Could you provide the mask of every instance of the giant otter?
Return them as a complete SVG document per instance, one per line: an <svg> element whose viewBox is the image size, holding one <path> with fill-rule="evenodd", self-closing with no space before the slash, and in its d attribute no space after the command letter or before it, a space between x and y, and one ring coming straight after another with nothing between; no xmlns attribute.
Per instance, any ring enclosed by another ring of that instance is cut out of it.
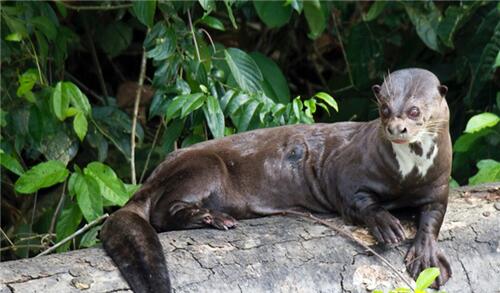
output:
<svg viewBox="0 0 500 293"><path fill-rule="evenodd" d="M451 143L449 133L449 110L444 97L447 90L431 72L421 69L406 69L392 72L380 86L376 85L372 87L379 105L380 118L369 122L347 122L328 124L296 125L257 130L201 143L173 152L160 164L126 205L109 217L102 228L101 237L105 249L117 265L134 292L170 292L171 287L166 264L157 233L170 230L212 226L218 229L235 228L238 219L259 217L291 209L321 213L338 212L347 220L367 226L379 243L397 243L406 237L399 220L388 211L396 208L407 207L418 209L420 215L417 233L405 259L408 271L414 279L423 269L431 266L440 267L441 274L435 285L439 286L445 283L451 275L450 265L437 246L438 235L447 206L449 177L451 168Z"/></svg>

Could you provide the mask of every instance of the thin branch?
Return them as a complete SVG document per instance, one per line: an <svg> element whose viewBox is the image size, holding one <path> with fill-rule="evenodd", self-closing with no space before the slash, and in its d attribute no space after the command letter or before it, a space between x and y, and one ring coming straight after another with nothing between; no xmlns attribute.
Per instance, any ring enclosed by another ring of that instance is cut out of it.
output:
<svg viewBox="0 0 500 293"><path fill-rule="evenodd" d="M32 232L32 229L34 221L36 209L37 204L38 192L35 192L34 198L34 202L33 206L32 215L29 227L29 231ZM27 250L26 255L27 258L29 255L29 250Z"/></svg>
<svg viewBox="0 0 500 293"><path fill-rule="evenodd" d="M67 180L65 180L63 184L63 188L61 194L60 199L57 206L51 221L48 232L46 233L51 234L52 234L55 228L57 218L62 207L64 202L65 196L66 195L65 193L67 182Z"/></svg>
<svg viewBox="0 0 500 293"><path fill-rule="evenodd" d="M112 5L108 4L108 6L80 6L69 4L64 1L60 1L58 2L62 4L67 8L75 10L108 10L123 9L132 7L134 5L130 4Z"/></svg>
<svg viewBox="0 0 500 293"><path fill-rule="evenodd" d="M143 85L145 77L146 69L146 51L144 47L143 49L140 72L138 83L138 86L135 99L132 123L131 136L131 159L130 163L131 169L131 180L132 184L136 184L137 180L136 180L135 157L135 146L136 142L135 141L137 122L138 113L139 109L140 101L142 94ZM150 29L146 32L149 33Z"/></svg>
<svg viewBox="0 0 500 293"><path fill-rule="evenodd" d="M208 31L202 28L200 28L200 32L201 31L206 34L213 49L214 53L218 52L217 51L212 38L211 37Z"/></svg>
<svg viewBox="0 0 500 293"><path fill-rule="evenodd" d="M89 223L84 225L81 229L77 230L76 232L57 243L53 246L35 256L36 257L42 256L47 254L55 250L62 245L67 242L74 239L78 236L85 232L109 216L107 213Z"/></svg>
<svg viewBox="0 0 500 293"><path fill-rule="evenodd" d="M1 248L0 247L0 252L6 251L9 250L16 250L20 248L41 248L45 247L42 245L32 244L29 244L25 245L19 245L9 246Z"/></svg>
<svg viewBox="0 0 500 293"><path fill-rule="evenodd" d="M0 226L0 231L2 234L4 236L11 246L14 246L14 244L10 239L8 236Z"/></svg>
<svg viewBox="0 0 500 293"><path fill-rule="evenodd" d="M193 40L196 51L198 61L201 62L200 54L197 42L191 17L190 10L188 10L188 19L190 27Z"/></svg>
<svg viewBox="0 0 500 293"><path fill-rule="evenodd" d="M339 44L342 52L343 58L346 64L346 67L351 85L353 86L354 84L351 70L350 65L347 59L347 55L344 47L341 35L339 30L337 21L335 15L335 11L332 11L332 18L334 23L334 27L337 34L339 40Z"/></svg>
<svg viewBox="0 0 500 293"><path fill-rule="evenodd" d="M144 167L139 180L139 183L142 183L144 177L150 160L151 155L156 145L159 134L163 124L161 121L160 123L157 130L156 130L155 134L150 151L148 153Z"/></svg>
<svg viewBox="0 0 500 293"><path fill-rule="evenodd" d="M84 24L87 38L94 64L97 70L97 75L104 98L109 96L107 90L102 70L97 54L95 47L95 45L90 32L90 27L89 29L88 23L85 17L84 18Z"/></svg>
<svg viewBox="0 0 500 293"><path fill-rule="evenodd" d="M105 104L105 100L99 95L80 81L74 76L68 72L63 73L71 80L77 84L78 86L79 87L83 89L87 92L92 96L98 100L104 105Z"/></svg>
<svg viewBox="0 0 500 293"><path fill-rule="evenodd" d="M310 213L305 213L292 210L287 210L278 214L283 214L287 215L288 214L297 216L313 220L313 221L321 224L328 227L356 243L374 255L380 260L389 268L404 282L414 291L414 288L410 281L403 275L385 258L368 246L361 241L355 238L351 232L344 229L324 220L319 218L315 216Z"/></svg>

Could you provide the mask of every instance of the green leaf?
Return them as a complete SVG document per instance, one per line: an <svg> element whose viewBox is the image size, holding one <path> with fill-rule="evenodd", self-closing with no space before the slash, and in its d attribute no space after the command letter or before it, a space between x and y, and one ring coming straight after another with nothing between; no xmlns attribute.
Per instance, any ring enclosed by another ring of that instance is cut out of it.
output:
<svg viewBox="0 0 500 293"><path fill-rule="evenodd" d="M494 182L500 182L500 162L490 159L485 159L487 160L482 160L477 163L477 167L479 170L473 177L469 178L469 185L475 185L483 183Z"/></svg>
<svg viewBox="0 0 500 293"><path fill-rule="evenodd" d="M33 193L39 190L39 189L49 187L62 182L66 179L70 172L65 168L65 166L62 162L58 161L51 160L46 162L40 163L32 168L26 172L16 181L15 186L15 190L20 193L26 194Z"/></svg>
<svg viewBox="0 0 500 293"><path fill-rule="evenodd" d="M73 127L75 132L81 141L83 141L88 129L88 124L87 120L84 115L83 112L79 112L75 117L73 121Z"/></svg>
<svg viewBox="0 0 500 293"><path fill-rule="evenodd" d="M98 243L99 241L97 237L100 230L101 230L102 226L103 225L99 225L99 226L94 227L87 231L82 237L78 246L87 248L92 247Z"/></svg>
<svg viewBox="0 0 500 293"><path fill-rule="evenodd" d="M371 5L369 11L365 14L363 16L363 20L367 22L374 20L379 16L384 9L387 3L387 1L383 1L377 0Z"/></svg>
<svg viewBox="0 0 500 293"><path fill-rule="evenodd" d="M66 113L69 106L70 101L69 97L63 89L63 82L58 82L52 94L52 108L57 118L62 121L66 118Z"/></svg>
<svg viewBox="0 0 500 293"><path fill-rule="evenodd" d="M69 204L66 208L62 210L61 214L57 220L56 229L57 240L58 242L73 234L78 227L82 219L82 214L77 204ZM68 241L63 245L57 248L57 252L63 252L68 250L72 241Z"/></svg>
<svg viewBox="0 0 500 293"><path fill-rule="evenodd" d="M234 15L231 6L231 2L234 0L223 0L227 10L228 15L234 29L238 29L237 23L236 23Z"/></svg>
<svg viewBox="0 0 500 293"><path fill-rule="evenodd" d="M97 41L99 45L109 57L113 58L119 55L130 46L132 39L132 27L120 21L115 21L106 26L97 36Z"/></svg>
<svg viewBox="0 0 500 293"><path fill-rule="evenodd" d="M16 92L16 93L18 97L22 97L24 96L31 91L38 80L39 76L37 70L32 68L33 69L29 69L20 76L19 77L19 86Z"/></svg>
<svg viewBox="0 0 500 293"><path fill-rule="evenodd" d="M203 93L195 93L197 94L186 95L190 97L188 97L182 107L181 112L181 118L184 118L191 113L204 105L206 97Z"/></svg>
<svg viewBox="0 0 500 293"><path fill-rule="evenodd" d="M500 50L499 50L495 60L494 68L500 67ZM498 95L497 93L497 97L498 99Z"/></svg>
<svg viewBox="0 0 500 293"><path fill-rule="evenodd" d="M300 97L296 97L293 101L292 107L293 111L294 114L297 119L300 119L301 115L301 112L303 108L303 104L301 100L300 101Z"/></svg>
<svg viewBox="0 0 500 293"><path fill-rule="evenodd" d="M263 76L264 82L264 91L268 97L272 99L276 102L285 103L285 104L290 102L290 92L287 81L281 70L278 66L273 60L258 52L254 52L249 54L258 66Z"/></svg>
<svg viewBox="0 0 500 293"><path fill-rule="evenodd" d="M133 10L136 16L139 20L141 22L145 25L149 27L153 25L154 16L156 8L156 0L150 0L146 1L133 1Z"/></svg>
<svg viewBox="0 0 500 293"><path fill-rule="evenodd" d="M167 106L166 115L165 117L167 122L179 116L181 110L186 101L190 99L194 94L190 95L182 95L174 97L171 102Z"/></svg>
<svg viewBox="0 0 500 293"><path fill-rule="evenodd" d="M219 102L215 97L211 95L207 97L207 101L203 108L204 114L207 121L208 126L214 138L224 137L224 128L225 126L224 115L221 109Z"/></svg>
<svg viewBox="0 0 500 293"><path fill-rule="evenodd" d="M468 7L467 9L460 5L459 6L451 5L446 8L445 15L439 23L437 31L439 37L448 48L454 48L453 39L456 32L460 27L461 22L462 24L462 19L468 15L467 10L471 10Z"/></svg>
<svg viewBox="0 0 500 293"><path fill-rule="evenodd" d="M88 99L86 95L82 93L78 87L71 82L63 82L62 85L62 92L65 96L69 97L71 105L80 110L87 116L90 115L91 110L91 106Z"/></svg>
<svg viewBox="0 0 500 293"><path fill-rule="evenodd" d="M129 198L131 197L140 189L141 185L142 184L124 184Z"/></svg>
<svg viewBox="0 0 500 293"><path fill-rule="evenodd" d="M258 114L258 111L261 106L260 102L255 101L251 101L251 102L244 106L241 110L241 112L238 121L237 120L236 126L238 130L238 132L243 132L247 130L251 121L254 116Z"/></svg>
<svg viewBox="0 0 500 293"><path fill-rule="evenodd" d="M423 290L428 288L440 274L439 268L434 267L430 267L421 272L418 277L416 281L416 290Z"/></svg>
<svg viewBox="0 0 500 293"><path fill-rule="evenodd" d="M240 108L251 100L249 96L245 94L237 94L237 95L233 97L227 105L226 110L225 108L225 113L232 115Z"/></svg>
<svg viewBox="0 0 500 293"><path fill-rule="evenodd" d="M259 18L270 28L280 27L288 23L292 13L292 7L289 5L285 5L285 1L253 1L253 4Z"/></svg>
<svg viewBox="0 0 500 293"><path fill-rule="evenodd" d="M309 27L310 35L313 39L318 37L325 30L326 26L326 19L322 9L321 4L319 0L313 0L309 1L304 1L304 11L305 17Z"/></svg>
<svg viewBox="0 0 500 293"><path fill-rule="evenodd" d="M319 92L317 93L313 96L322 100L338 112L338 105L334 98L332 97L328 94L324 92Z"/></svg>
<svg viewBox="0 0 500 293"><path fill-rule="evenodd" d="M203 24L204 24L209 27L217 30L224 31L225 31L225 28L223 23L218 19L214 17L207 15L205 16L198 21Z"/></svg>
<svg viewBox="0 0 500 293"><path fill-rule="evenodd" d="M22 35L19 33L18 32L10 34L5 37L5 40L10 41L16 42L20 42L22 39Z"/></svg>
<svg viewBox="0 0 500 293"><path fill-rule="evenodd" d="M403 5L411 21L415 27L417 33L420 38L426 45L426 46L435 51L440 52L439 42L437 32L440 17L439 11L432 2L428 2L425 6L420 3L401 2Z"/></svg>
<svg viewBox="0 0 500 293"><path fill-rule="evenodd" d="M303 7L303 0L286 0L286 4L284 5L291 5L293 9L299 13L299 15L302 11Z"/></svg>
<svg viewBox="0 0 500 293"><path fill-rule="evenodd" d="M56 39L57 33L57 29L53 22L47 17L45 16L39 16L35 17L30 20L34 27L43 33L47 38L48 39L52 41Z"/></svg>
<svg viewBox="0 0 500 293"><path fill-rule="evenodd" d="M145 41L146 53L147 57L157 61L164 60L172 56L175 52L177 43L175 31L171 28L167 28L162 21L155 26L151 32L147 37Z"/></svg>
<svg viewBox="0 0 500 293"><path fill-rule="evenodd" d="M79 207L84 217L87 222L91 222L99 217L103 214L103 199L100 193L99 186L95 179L89 175L81 174L77 172L72 174L68 183L68 189L70 193L76 195L76 199Z"/></svg>
<svg viewBox="0 0 500 293"><path fill-rule="evenodd" d="M185 120L183 119L178 119L174 120L168 125L166 130L161 148L163 152L167 153L172 151L174 148L174 144L181 134L184 127Z"/></svg>
<svg viewBox="0 0 500 293"><path fill-rule="evenodd" d="M257 92L262 90L261 84L263 79L263 76L254 60L246 53L239 49L234 48L230 48L225 50L225 59L235 80L240 87L245 91L253 93Z"/></svg>
<svg viewBox="0 0 500 293"><path fill-rule="evenodd" d="M466 133L460 136L455 142L453 146L453 151L456 152L466 152L473 148L473 147L478 140L482 137L484 137L492 133L491 129L485 128L481 130L473 133Z"/></svg>
<svg viewBox="0 0 500 293"><path fill-rule="evenodd" d="M213 10L215 10L216 5L215 0L198 0L198 1L202 7L205 11L209 12Z"/></svg>
<svg viewBox="0 0 500 293"><path fill-rule="evenodd" d="M225 92L223 96L220 100L220 105L222 110L225 111L226 108L228 104L235 95L235 92L232 90L227 90L229 91Z"/></svg>
<svg viewBox="0 0 500 293"><path fill-rule="evenodd" d="M19 176L23 175L24 171L24 170L20 163L13 157L7 154L1 149L0 150L0 165L1 165L12 172Z"/></svg>
<svg viewBox="0 0 500 293"><path fill-rule="evenodd" d="M100 192L103 197L108 200L112 203L122 207L128 200L128 194L126 189L123 183L117 176L113 170L108 166L99 162L91 162L84 170L84 174L89 176L95 179L99 186Z"/></svg>
<svg viewBox="0 0 500 293"><path fill-rule="evenodd" d="M493 113L486 112L473 116L468 122L466 128L464 132L469 133L473 133L481 130L482 129L495 126L500 120L500 119L497 115Z"/></svg>

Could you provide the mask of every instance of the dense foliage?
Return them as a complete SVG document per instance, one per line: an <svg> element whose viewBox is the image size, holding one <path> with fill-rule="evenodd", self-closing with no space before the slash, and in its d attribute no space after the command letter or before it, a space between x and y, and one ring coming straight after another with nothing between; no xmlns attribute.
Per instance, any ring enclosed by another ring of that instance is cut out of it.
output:
<svg viewBox="0 0 500 293"><path fill-rule="evenodd" d="M379 83L388 71L414 66L426 68L436 73L450 89L447 99L452 109L452 135L455 141L453 175L454 183L469 184L500 180L500 138L498 77L495 73L500 65L500 5L486 1L457 3L409 2L327 2L294 0L280 1L173 1L159 0L128 2L7 2L2 5L1 16L1 104L2 229L2 258L25 257L39 252L71 235L85 223L97 224L104 214L124 204L151 170L172 150L205 140L253 129L287 124L372 119L378 115L370 89L371 84ZM96 225L58 247L58 251L95 245L100 226ZM143 82L144 87L139 96L137 90Z"/></svg>

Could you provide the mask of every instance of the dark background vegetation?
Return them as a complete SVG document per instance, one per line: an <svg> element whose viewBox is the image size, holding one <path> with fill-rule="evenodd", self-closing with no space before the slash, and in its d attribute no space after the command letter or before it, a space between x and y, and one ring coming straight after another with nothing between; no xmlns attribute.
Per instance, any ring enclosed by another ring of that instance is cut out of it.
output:
<svg viewBox="0 0 500 293"><path fill-rule="evenodd" d="M420 67L434 72L449 89L447 100L451 110L451 133L454 143L453 185L473 184L500 179L499 85L500 5L490 1L452 2L327 2L294 0L290 1L157 1L95 1L2 2L1 14L1 123L2 195L1 200L2 260L34 255L69 236L85 223L93 223L104 214L122 205L138 187L131 176L131 150L135 150L137 184L172 150L205 140L251 129L285 124L376 119L378 112L370 88L390 72L401 68ZM136 130L137 145L131 145L132 119L144 49L146 53L144 84ZM100 225L96 226L63 245L58 251L96 245Z"/></svg>

